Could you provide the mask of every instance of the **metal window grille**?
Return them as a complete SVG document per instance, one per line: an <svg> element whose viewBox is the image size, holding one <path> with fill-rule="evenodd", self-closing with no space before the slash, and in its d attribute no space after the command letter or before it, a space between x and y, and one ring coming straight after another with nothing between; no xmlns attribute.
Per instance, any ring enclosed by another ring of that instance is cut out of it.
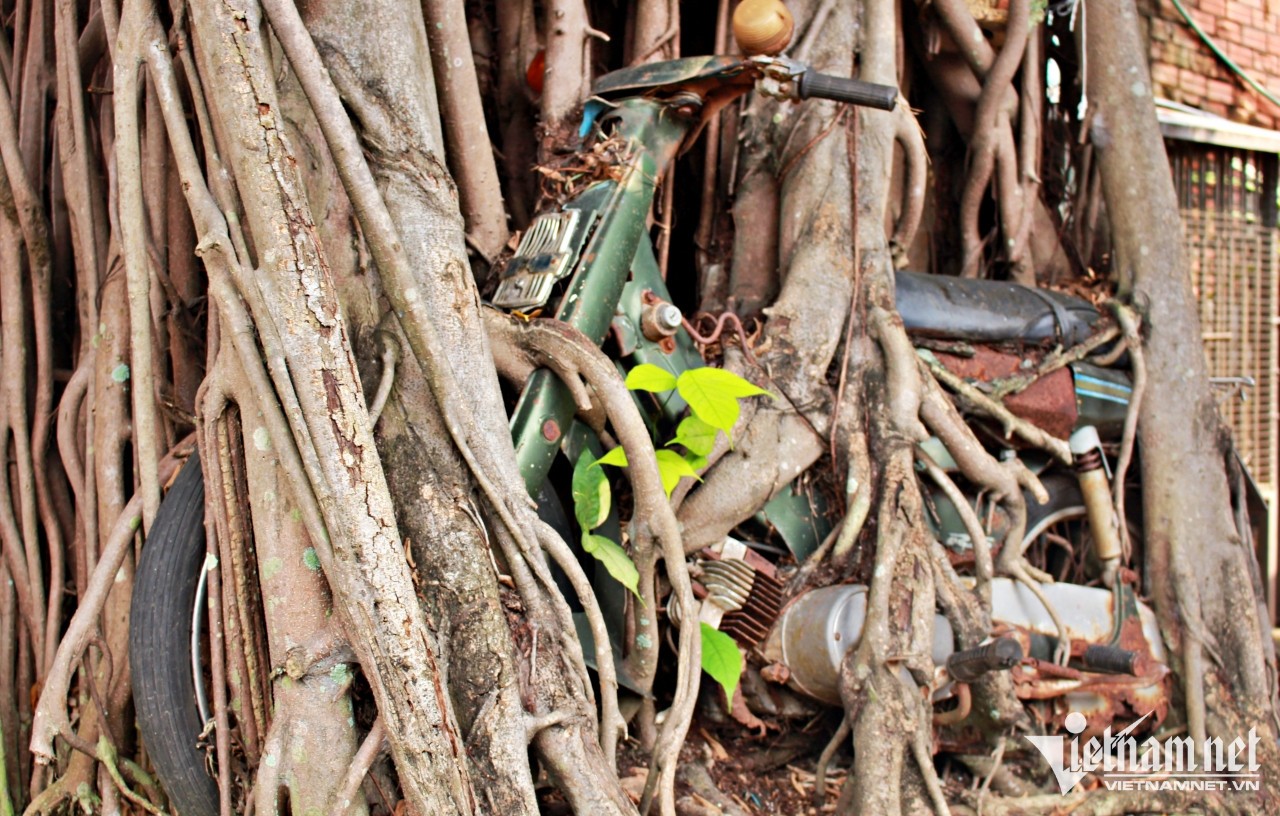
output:
<svg viewBox="0 0 1280 816"><path fill-rule="evenodd" d="M1267 539L1254 541L1273 626L1280 625L1280 544L1276 537L1277 463L1278 334L1278 256L1277 223L1280 159L1276 154L1171 140L1168 145L1184 230L1184 244L1199 305L1202 334L1210 377L1253 377L1256 383L1243 400L1229 389L1218 402L1223 418L1231 429L1237 447L1270 506Z"/></svg>
<svg viewBox="0 0 1280 816"><path fill-rule="evenodd" d="M1246 390L1243 401L1232 389L1224 389L1220 409L1255 480L1274 489L1276 482L1277 362L1277 246L1275 220L1274 155L1219 147L1173 143L1169 148L1184 228L1184 244L1200 309L1201 328L1210 377L1253 377L1257 386Z"/></svg>

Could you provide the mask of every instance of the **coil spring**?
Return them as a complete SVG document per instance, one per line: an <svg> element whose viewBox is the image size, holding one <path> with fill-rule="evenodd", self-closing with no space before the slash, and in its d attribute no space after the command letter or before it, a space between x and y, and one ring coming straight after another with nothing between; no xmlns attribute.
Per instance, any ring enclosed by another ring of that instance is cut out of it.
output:
<svg viewBox="0 0 1280 816"><path fill-rule="evenodd" d="M1102 467L1102 453L1100 449L1095 448L1083 453L1077 455L1075 459L1074 468L1077 472L1082 473L1098 469Z"/></svg>

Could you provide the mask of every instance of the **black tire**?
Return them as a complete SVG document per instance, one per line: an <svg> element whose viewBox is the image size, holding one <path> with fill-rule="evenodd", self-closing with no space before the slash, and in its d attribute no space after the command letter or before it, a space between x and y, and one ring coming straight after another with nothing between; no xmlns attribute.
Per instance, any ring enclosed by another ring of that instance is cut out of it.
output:
<svg viewBox="0 0 1280 816"><path fill-rule="evenodd" d="M174 808L183 816L218 816L219 796L217 782L206 772L204 751L196 744L203 727L197 706L191 647L192 611L200 573L206 557L203 474L198 455L190 457L161 504L139 559L130 615L130 662L133 695L142 739Z"/></svg>

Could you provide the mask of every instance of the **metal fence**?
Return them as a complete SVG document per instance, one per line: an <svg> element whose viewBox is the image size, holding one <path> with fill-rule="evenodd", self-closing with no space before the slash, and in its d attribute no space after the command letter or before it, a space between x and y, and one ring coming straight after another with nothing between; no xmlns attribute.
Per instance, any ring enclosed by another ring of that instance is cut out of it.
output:
<svg viewBox="0 0 1280 816"><path fill-rule="evenodd" d="M1200 307L1201 329L1210 376L1229 380L1220 386L1220 407L1240 453L1274 510L1277 488L1277 379L1278 269L1276 155L1182 142L1169 142L1169 150L1180 206L1191 276ZM1274 540L1256 542L1273 615L1277 609L1275 587L1280 565ZM1231 383L1229 378L1252 377L1252 388Z"/></svg>
<svg viewBox="0 0 1280 816"><path fill-rule="evenodd" d="M1258 483L1275 485L1276 429L1276 229L1257 222L1246 222L1233 215L1201 210L1183 210L1184 239L1200 311L1201 329L1210 376L1222 379L1220 409L1234 436L1238 448ZM1231 378L1251 377L1256 385L1243 388Z"/></svg>

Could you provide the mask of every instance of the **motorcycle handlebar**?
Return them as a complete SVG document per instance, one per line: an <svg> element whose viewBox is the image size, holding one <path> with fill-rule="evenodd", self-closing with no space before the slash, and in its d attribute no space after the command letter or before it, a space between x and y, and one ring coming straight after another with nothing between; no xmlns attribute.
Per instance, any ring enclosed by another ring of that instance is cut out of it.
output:
<svg viewBox="0 0 1280 816"><path fill-rule="evenodd" d="M812 71L805 71L798 80L796 90L800 99L819 98L889 111L894 109L898 94L897 87L866 82L856 79L824 74Z"/></svg>

